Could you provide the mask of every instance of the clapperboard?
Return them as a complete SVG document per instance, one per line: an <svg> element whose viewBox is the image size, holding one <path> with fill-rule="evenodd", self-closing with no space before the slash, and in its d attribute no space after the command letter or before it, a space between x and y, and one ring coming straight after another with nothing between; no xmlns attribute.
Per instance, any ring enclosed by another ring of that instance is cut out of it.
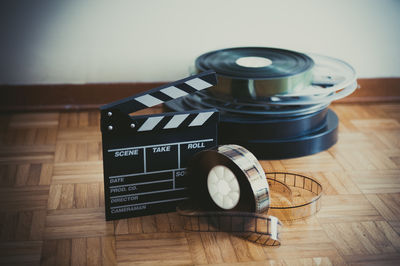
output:
<svg viewBox="0 0 400 266"><path fill-rule="evenodd" d="M207 88L216 84L216 77L214 72L208 71L145 92L105 105L101 107L101 124L103 151L104 185L106 219L111 220L123 218L140 216L157 213L174 211L180 201L187 199L187 193L184 182L186 164L189 158L199 151L217 147L217 128L219 117L217 109L198 110L139 116L131 116L130 113L166 102Z"/></svg>

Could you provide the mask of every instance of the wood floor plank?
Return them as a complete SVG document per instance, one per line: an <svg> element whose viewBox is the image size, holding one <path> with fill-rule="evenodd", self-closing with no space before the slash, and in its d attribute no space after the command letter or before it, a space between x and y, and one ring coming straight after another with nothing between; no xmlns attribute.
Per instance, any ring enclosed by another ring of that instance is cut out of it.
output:
<svg viewBox="0 0 400 266"><path fill-rule="evenodd" d="M104 208L86 208L84 209L65 209L49 211L46 220L45 239L60 239L84 237L105 236L114 235L114 227L113 222L109 222L105 221Z"/></svg>
<svg viewBox="0 0 400 266"><path fill-rule="evenodd" d="M186 233L185 235L188 242L189 251L191 255L191 258L194 264L207 264L207 259L203 244L201 238L200 233Z"/></svg>
<svg viewBox="0 0 400 266"><path fill-rule="evenodd" d="M282 163L286 170L290 172L305 172L303 171L312 172L320 172L322 168L325 171L339 171L344 169L337 163L332 156L328 151L324 151L319 153L305 157L291 159L281 160Z"/></svg>
<svg viewBox="0 0 400 266"><path fill-rule="evenodd" d="M326 195L349 194L360 194L362 193L355 182L349 177L346 171L339 171L331 172L325 171L323 172L318 172L310 174L310 175L322 184L325 196Z"/></svg>
<svg viewBox="0 0 400 266"><path fill-rule="evenodd" d="M236 251L230 238L230 234L223 232L219 233L218 232L215 236L217 242L218 242L221 253L222 258L225 263L234 263L238 261L238 258L236 254ZM247 246L245 249L248 250Z"/></svg>
<svg viewBox="0 0 400 266"><path fill-rule="evenodd" d="M170 224L168 214L164 213L160 214L153 215L155 216L157 231L160 232L171 232Z"/></svg>
<svg viewBox="0 0 400 266"><path fill-rule="evenodd" d="M88 127L89 125L89 113L87 112L79 112L78 115L78 127L82 128L83 127Z"/></svg>
<svg viewBox="0 0 400 266"><path fill-rule="evenodd" d="M241 262L248 262L252 260L251 252L249 251L249 247L245 241L245 240L235 236L229 235L229 238L232 243L238 261ZM226 251L222 251L223 253Z"/></svg>
<svg viewBox="0 0 400 266"><path fill-rule="evenodd" d="M385 219L387 221L400 221L400 193L392 193L390 194L367 194L365 195L366 197L371 203Z"/></svg>
<svg viewBox="0 0 400 266"><path fill-rule="evenodd" d="M57 138L57 143L85 143L91 141L95 141L93 140L100 141L101 139L101 134L98 127L87 127L85 128L67 128L59 131Z"/></svg>
<svg viewBox="0 0 400 266"><path fill-rule="evenodd" d="M30 128L28 127L36 128L40 128L57 127L58 125L59 113L57 112L53 112L55 113L25 113L13 114L10 119L9 123L9 127L14 128Z"/></svg>
<svg viewBox="0 0 400 266"><path fill-rule="evenodd" d="M53 154L31 154L29 155L12 155L8 157L0 157L0 164L11 164L16 163L20 164L27 163L49 163L53 162L54 156Z"/></svg>
<svg viewBox="0 0 400 266"><path fill-rule="evenodd" d="M74 184L64 184L63 186L62 184L61 194L60 203L58 207L60 209L68 209L73 208L74 204Z"/></svg>
<svg viewBox="0 0 400 266"><path fill-rule="evenodd" d="M115 237L113 236L103 236L105 237L101 237L102 257L102 265L116 265L117 260L116 257L116 248Z"/></svg>
<svg viewBox="0 0 400 266"><path fill-rule="evenodd" d="M15 178L15 186L24 186L27 182L29 176L30 164L26 163L25 164L21 164L17 166L17 172Z"/></svg>
<svg viewBox="0 0 400 266"><path fill-rule="evenodd" d="M55 163L53 171L53 184L60 183L81 183L100 182L103 180L102 169L102 161L81 161L77 162L69 162ZM93 178L90 176L94 176L95 180L87 179L86 177Z"/></svg>
<svg viewBox="0 0 400 266"><path fill-rule="evenodd" d="M144 232L143 230L142 221L141 217L135 217L127 219L128 228L128 232L131 233L140 233Z"/></svg>
<svg viewBox="0 0 400 266"><path fill-rule="evenodd" d="M43 266L49 266L56 265L57 258L56 253L57 255L57 240L47 240L43 242L41 258L40 263Z"/></svg>
<svg viewBox="0 0 400 266"><path fill-rule="evenodd" d="M87 243L87 250L86 255L87 255L86 259L87 263L88 266L93 266L102 265L102 250L101 237L88 237L87 239L86 237Z"/></svg>
<svg viewBox="0 0 400 266"><path fill-rule="evenodd" d="M384 254L364 255L366 254L360 255L350 255L344 256L345 261L350 265L369 265L374 266L387 265L399 265L400 261L400 254L396 253L398 254Z"/></svg>
<svg viewBox="0 0 400 266"><path fill-rule="evenodd" d="M201 240L203 244L207 260L209 264L214 264L223 263L223 258L215 235L216 233L207 232L204 232L200 233Z"/></svg>
<svg viewBox="0 0 400 266"><path fill-rule="evenodd" d="M323 227L342 255L353 255L376 254L383 254L396 253L397 251L400 238L394 231L386 221L375 221L377 222L368 221L369 222L353 223L346 223L324 224Z"/></svg>
<svg viewBox="0 0 400 266"><path fill-rule="evenodd" d="M327 257L334 261L333 265L345 265L345 262L342 256L338 252L335 246L331 243L326 243L317 245L313 244L293 245L286 245L284 244L278 248L264 247L264 251L268 259L273 259L275 260L284 258L286 260L298 260L306 258L312 258Z"/></svg>
<svg viewBox="0 0 400 266"><path fill-rule="evenodd" d="M183 231L183 225L182 220L180 216L177 212L170 212L172 213L168 213L168 217L170 224L170 228L172 232L179 232Z"/></svg>
<svg viewBox="0 0 400 266"><path fill-rule="evenodd" d="M1 173L1 178L2 182L1 187L14 187L16 180L15 182L15 178L17 170L17 164L11 164L1 165L0 163Z"/></svg>
<svg viewBox="0 0 400 266"><path fill-rule="evenodd" d="M31 227L33 215L34 214L30 211L23 211L25 212L20 212L18 213L18 217L16 225L15 240L29 240L30 236Z"/></svg>
<svg viewBox="0 0 400 266"><path fill-rule="evenodd" d="M174 265L191 264L192 262L190 253L187 245L187 241L184 234L178 234L174 233L168 234L164 233L162 239L156 234L147 234L142 238L138 236L123 235L116 238L116 247L118 263L124 265L139 263L140 264L147 263L151 264ZM131 236L135 240L133 242Z"/></svg>
<svg viewBox="0 0 400 266"><path fill-rule="evenodd" d="M103 185L102 183L101 185L98 183L90 183L89 185L88 183L87 194L87 203L86 203L88 208L97 208L101 206L100 201L101 196L100 195L100 187L104 186Z"/></svg>
<svg viewBox="0 0 400 266"><path fill-rule="evenodd" d="M15 211L34 210L38 210L45 209L47 205L49 189L49 186L20 186L22 187L6 188L0 188L0 209L4 211Z"/></svg>
<svg viewBox="0 0 400 266"><path fill-rule="evenodd" d="M50 210L58 209L60 204L61 198L62 189L62 185L51 185L50 187L48 199L48 204L47 208Z"/></svg>
<svg viewBox="0 0 400 266"><path fill-rule="evenodd" d="M87 247L86 238L75 238L77 239L72 239L71 248L71 265L74 265L81 266L87 265L87 253L86 255Z"/></svg>
<svg viewBox="0 0 400 266"><path fill-rule="evenodd" d="M41 172L42 164L30 164L29 172L27 180L26 185L31 186L39 185L40 181Z"/></svg>
<svg viewBox="0 0 400 266"><path fill-rule="evenodd" d="M59 239L61 240L57 240L56 258L56 262L58 265L65 266L69 266L71 263L71 239Z"/></svg>
<svg viewBox="0 0 400 266"><path fill-rule="evenodd" d="M40 241L11 241L9 242L0 242L0 265L39 265L41 256L42 242Z"/></svg>
<svg viewBox="0 0 400 266"><path fill-rule="evenodd" d="M1 242L3 242L15 240L16 225L18 221L18 213L16 212L5 212L7 213L2 213L2 224L0 234L0 238Z"/></svg>
<svg viewBox="0 0 400 266"><path fill-rule="evenodd" d="M354 171L349 174L352 180L356 182L361 191L366 194L375 193L400 193L400 179L398 178L400 175L400 170L385 170L367 171Z"/></svg>
<svg viewBox="0 0 400 266"><path fill-rule="evenodd" d="M157 232L157 226L155 216L149 216L151 215L147 216L140 217L142 226L143 233L153 233Z"/></svg>
<svg viewBox="0 0 400 266"><path fill-rule="evenodd" d="M372 221L383 220L383 218L370 202L366 199L364 195L356 195L324 195L322 198L322 206L323 206L317 215L318 220L322 223L336 223L348 221Z"/></svg>
<svg viewBox="0 0 400 266"><path fill-rule="evenodd" d="M32 222L30 228L30 234L29 239L32 240L42 240L43 238L44 231L45 227L46 216L47 214L46 210L39 210L37 211L33 211L32 218Z"/></svg>
<svg viewBox="0 0 400 266"><path fill-rule="evenodd" d="M129 219L122 219L114 221L114 231L116 235L128 234L129 233L128 220Z"/></svg>

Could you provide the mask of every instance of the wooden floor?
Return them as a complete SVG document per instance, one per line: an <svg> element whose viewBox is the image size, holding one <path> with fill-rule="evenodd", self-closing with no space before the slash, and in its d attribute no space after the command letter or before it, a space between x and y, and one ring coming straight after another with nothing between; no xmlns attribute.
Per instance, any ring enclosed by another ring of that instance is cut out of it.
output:
<svg viewBox="0 0 400 266"><path fill-rule="evenodd" d="M318 179L323 185L325 193L322 199L322 209L314 218L294 224L285 224L282 246L276 248L262 247L223 233L189 233L183 231L180 218L176 213L165 214L106 222L104 218L104 207L101 143L101 135L99 129L99 116L98 112L32 113L0 115L0 264L47 265L126 265L138 264L151 265L189 265L193 264L244 265L291 265L400 264L400 104L337 105L332 106L340 118L340 128L339 141L333 148L315 155L296 159L276 161L263 161L262 166L268 171L287 171L306 174Z"/></svg>

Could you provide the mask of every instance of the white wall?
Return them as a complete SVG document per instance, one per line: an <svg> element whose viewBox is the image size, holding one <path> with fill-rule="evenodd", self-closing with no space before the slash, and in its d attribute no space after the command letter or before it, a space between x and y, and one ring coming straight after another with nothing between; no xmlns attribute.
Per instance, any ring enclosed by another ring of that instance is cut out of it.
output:
<svg viewBox="0 0 400 266"><path fill-rule="evenodd" d="M184 77L197 56L210 50L238 46L261 46L278 47L333 56L346 60L356 68L359 77L400 77L400 1L388 0L263 1L174 0L142 1L20 1L0 2L0 31L0 84L21 84L152 81L168 81Z"/></svg>

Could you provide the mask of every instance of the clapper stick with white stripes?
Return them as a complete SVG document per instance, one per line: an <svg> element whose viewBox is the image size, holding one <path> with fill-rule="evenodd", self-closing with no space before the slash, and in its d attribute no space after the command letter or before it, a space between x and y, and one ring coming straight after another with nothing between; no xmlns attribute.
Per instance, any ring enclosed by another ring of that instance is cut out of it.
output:
<svg viewBox="0 0 400 266"><path fill-rule="evenodd" d="M148 116L137 116L132 118L134 122L138 132L152 131L158 129L173 129L180 128L201 126L205 124L212 115L218 111L214 109L208 109L206 110L197 110L193 112L177 113L166 113Z"/></svg>
<svg viewBox="0 0 400 266"><path fill-rule="evenodd" d="M103 111L116 108L120 110L123 113L127 114L150 107L193 93L213 86L217 84L216 76L214 71L208 71L171 83L162 86L148 91L107 104L99 108Z"/></svg>

